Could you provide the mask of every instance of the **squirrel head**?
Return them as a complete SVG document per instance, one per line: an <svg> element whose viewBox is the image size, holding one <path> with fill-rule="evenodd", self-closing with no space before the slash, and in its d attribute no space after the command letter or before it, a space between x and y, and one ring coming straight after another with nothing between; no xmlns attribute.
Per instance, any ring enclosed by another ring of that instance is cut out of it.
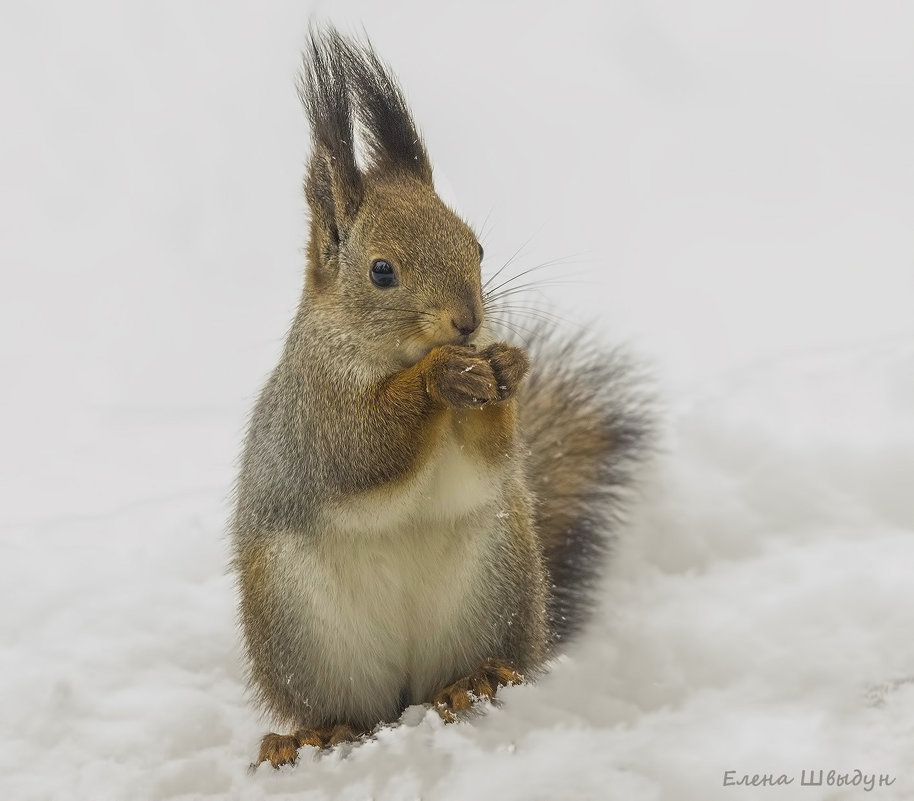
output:
<svg viewBox="0 0 914 801"><path fill-rule="evenodd" d="M446 206L435 191L429 158L398 84L370 46L345 38L332 28L311 31L299 90L312 127L312 150L304 185L311 216L305 296L310 306L321 310L321 319L331 321L336 332L378 364L403 365L414 363L433 347L444 344L473 344L485 336L481 270L482 248L470 227ZM356 130L365 152L356 157Z"/></svg>

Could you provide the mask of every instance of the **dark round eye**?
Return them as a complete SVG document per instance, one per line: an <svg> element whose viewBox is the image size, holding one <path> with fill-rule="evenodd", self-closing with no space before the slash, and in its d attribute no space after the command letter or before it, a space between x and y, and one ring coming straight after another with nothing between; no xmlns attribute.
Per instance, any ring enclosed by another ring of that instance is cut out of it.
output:
<svg viewBox="0 0 914 801"><path fill-rule="evenodd" d="M484 251L483 246L479 243L478 242L479 258L481 263L484 257Z"/></svg>
<svg viewBox="0 0 914 801"><path fill-rule="evenodd" d="M387 288L395 286L398 282L392 265L384 259L379 259L372 262L370 273L371 280L377 286L381 288Z"/></svg>

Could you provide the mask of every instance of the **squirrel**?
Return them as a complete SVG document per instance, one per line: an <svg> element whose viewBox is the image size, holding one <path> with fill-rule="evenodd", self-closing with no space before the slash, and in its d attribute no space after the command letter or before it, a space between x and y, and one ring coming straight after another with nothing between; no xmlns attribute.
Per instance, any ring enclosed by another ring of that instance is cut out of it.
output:
<svg viewBox="0 0 914 801"><path fill-rule="evenodd" d="M430 160L397 80L371 47L328 27L310 29L299 92L311 125L312 147L303 188L311 214L303 293L279 360L253 409L237 479L231 537L250 687L265 711L292 733L265 735L257 763L293 764L301 746L324 748L368 735L380 724L396 721L407 705L428 704L450 723L478 699L491 699L500 687L535 678L561 643L585 621L601 560L635 469L647 452L651 424L624 359L576 340L563 342L547 325L536 326L527 351L500 338L494 292L482 288L482 248L475 233L435 192Z"/></svg>

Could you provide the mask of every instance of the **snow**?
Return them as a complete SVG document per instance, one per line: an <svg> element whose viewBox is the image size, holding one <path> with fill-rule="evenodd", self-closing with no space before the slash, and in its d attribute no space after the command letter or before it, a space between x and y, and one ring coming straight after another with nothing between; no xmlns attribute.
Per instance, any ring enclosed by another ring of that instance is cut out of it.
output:
<svg viewBox="0 0 914 801"><path fill-rule="evenodd" d="M914 239L914 56L910 5L671 2L545 6L336 3L119 4L91 1L10 8L0 29L0 79L4 116L0 147L2 442L0 493L0 799L298 798L303 799L848 799L866 796L863 788L800 786L800 770L891 775L896 783L872 790L874 799L914 799L914 490ZM448 726L418 707L366 744L303 757L296 768L246 770L266 727L245 697L225 532L234 463L252 400L278 352L300 289L304 209L299 186L308 138L293 87L298 54L312 12L356 31L361 22L400 75L426 136L442 193L481 228L492 271L526 241L516 272L557 257L576 262L547 269L540 296L569 326L590 317L609 341L627 341L651 362L665 403L663 445L615 553L594 624L535 686L512 687L471 724ZM729 772L795 776L789 787L724 787Z"/></svg>

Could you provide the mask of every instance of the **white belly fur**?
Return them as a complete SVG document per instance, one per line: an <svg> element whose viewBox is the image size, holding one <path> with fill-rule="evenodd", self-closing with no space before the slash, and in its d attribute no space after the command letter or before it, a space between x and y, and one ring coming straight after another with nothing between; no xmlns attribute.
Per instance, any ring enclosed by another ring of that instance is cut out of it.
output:
<svg viewBox="0 0 914 801"><path fill-rule="evenodd" d="M321 660L324 674L339 687L342 702L363 710L377 703L379 716L406 691L410 704L423 701L453 675L455 668L468 672L488 655L488 645L471 622L480 609L491 531L502 495L502 475L477 459L466 458L460 445L451 438L413 480L396 490L376 491L351 500L327 514L330 530L306 552L301 579L305 615L321 617L307 658Z"/></svg>

